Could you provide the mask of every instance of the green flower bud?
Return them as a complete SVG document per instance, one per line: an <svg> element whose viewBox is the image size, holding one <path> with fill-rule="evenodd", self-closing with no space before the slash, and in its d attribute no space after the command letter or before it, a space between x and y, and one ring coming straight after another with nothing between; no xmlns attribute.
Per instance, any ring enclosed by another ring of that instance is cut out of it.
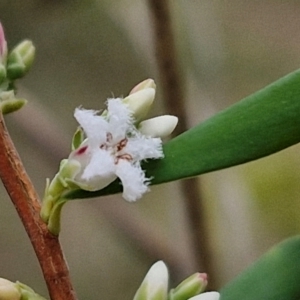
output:
<svg viewBox="0 0 300 300"><path fill-rule="evenodd" d="M34 290L28 286L20 282L16 282L15 286L16 285L19 289L21 294L21 300L46 300L45 298L41 296L34 292ZM0 299L2 299L1 297Z"/></svg>
<svg viewBox="0 0 300 300"><path fill-rule="evenodd" d="M12 80L14 80L22 77L27 73L31 66L33 62L35 55L35 48L32 43L32 42L28 40L24 40L11 51L8 57L7 64L7 77Z"/></svg>
<svg viewBox="0 0 300 300"><path fill-rule="evenodd" d="M1 278L0 279L0 299L5 300L21 300L21 293L18 288L16 284L8 280Z"/></svg>
<svg viewBox="0 0 300 300"><path fill-rule="evenodd" d="M189 277L179 284L176 288L171 290L169 294L170 298L170 300L186 300L203 292L207 285L207 274L203 273L195 273Z"/></svg>
<svg viewBox="0 0 300 300"><path fill-rule="evenodd" d="M46 186L43 201L43 203L40 214L43 221L47 224L49 219L54 205L57 200L62 197L63 192L69 188L69 183L65 180L72 180L80 170L80 163L74 160L63 159L60 165L59 172L55 176L51 182L51 184L48 178Z"/></svg>
<svg viewBox="0 0 300 300"><path fill-rule="evenodd" d="M167 300L168 282L168 271L166 266L163 261L158 261L151 267L134 297L134 300Z"/></svg>

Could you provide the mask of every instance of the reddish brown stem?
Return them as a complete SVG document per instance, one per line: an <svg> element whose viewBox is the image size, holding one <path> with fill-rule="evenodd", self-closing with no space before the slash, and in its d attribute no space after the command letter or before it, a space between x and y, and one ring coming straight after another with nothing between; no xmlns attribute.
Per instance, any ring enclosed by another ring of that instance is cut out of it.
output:
<svg viewBox="0 0 300 300"><path fill-rule="evenodd" d="M68 270L58 238L50 233L46 226L40 218L39 214L40 210L40 202L37 194L24 168L20 158L9 135L4 122L2 114L0 112L0 177L21 219L32 244L38 259L52 300L75 300L76 296L71 283Z"/></svg>
<svg viewBox="0 0 300 300"><path fill-rule="evenodd" d="M168 113L178 116L179 122L174 133L176 135L188 130L188 120L183 91L183 83L181 79L176 53L176 49L172 27L171 18L168 0L149 0L150 11L152 16L154 28L154 36L157 60L163 88L164 97ZM214 277L211 260L207 230L207 225L205 221L203 210L203 200L200 193L199 186L199 180L193 178L181 182L181 185L184 196L194 248L196 255L197 268L210 274L210 289L214 286Z"/></svg>

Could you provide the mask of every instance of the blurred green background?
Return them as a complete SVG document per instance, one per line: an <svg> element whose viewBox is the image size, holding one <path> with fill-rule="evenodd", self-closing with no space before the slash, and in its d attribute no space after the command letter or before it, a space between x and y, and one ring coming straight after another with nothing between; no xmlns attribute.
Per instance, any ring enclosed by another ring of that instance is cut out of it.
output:
<svg viewBox="0 0 300 300"><path fill-rule="evenodd" d="M32 39L38 51L33 69L19 85L19 95L28 99L29 103L23 110L5 118L9 129L26 167L40 195L42 195L46 177L53 178L60 160L68 156L71 139L77 125L73 117L74 108L82 104L86 108L100 109L108 97L126 95L135 84L149 77L157 81L157 94L153 115L166 113L161 90L153 43L153 29L147 1L124 0L120 1L97 0L73 1L41 1L1 0L0 5L0 16L10 48L24 38ZM300 66L299 18L300 5L299 1L249 1L243 0L217 1L205 0L197 1L169 0L171 10L174 32L184 85L190 128L222 109L252 93ZM118 299L131 299L148 269L155 260L163 259L169 264L174 284L195 271L206 272L198 265L188 224L184 198L177 182L150 188L152 192L135 204L127 203L118 195L89 200L73 201L64 207L61 240L79 299ZM208 246L211 251L210 263L213 271L214 287L221 287L273 245L285 238L298 233L300 228L298 213L300 206L299 146L294 146L280 153L252 163L201 176L199 191L203 197L205 223L209 233ZM45 284L30 243L12 204L1 184L0 235L0 276L26 283L42 294L47 295Z"/></svg>

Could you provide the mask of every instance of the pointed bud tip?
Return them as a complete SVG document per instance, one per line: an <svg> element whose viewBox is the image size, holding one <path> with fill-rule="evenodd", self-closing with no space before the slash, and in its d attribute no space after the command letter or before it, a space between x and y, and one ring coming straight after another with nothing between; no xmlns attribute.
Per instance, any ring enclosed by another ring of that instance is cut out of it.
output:
<svg viewBox="0 0 300 300"><path fill-rule="evenodd" d="M129 95L133 94L139 91L147 88L151 88L156 89L156 85L154 80L152 79L147 79L143 81L138 84L130 91Z"/></svg>
<svg viewBox="0 0 300 300"><path fill-rule="evenodd" d="M208 281L208 277L207 273L197 273L199 279L206 283L207 286Z"/></svg>
<svg viewBox="0 0 300 300"><path fill-rule="evenodd" d="M167 282L168 280L168 271L167 267L163 261L159 261L152 265L145 278L145 281L150 281L152 285L153 282L155 284L153 285L159 284L162 282Z"/></svg>
<svg viewBox="0 0 300 300"><path fill-rule="evenodd" d="M154 263L147 273L145 277L134 298L134 300L145 300L143 299L152 300L167 300L168 284L169 276L167 267L163 261L159 261Z"/></svg>
<svg viewBox="0 0 300 300"><path fill-rule="evenodd" d="M153 103L155 96L155 89L150 87L138 91L130 95L123 99L123 103L127 104L128 108L133 112L133 117L135 118L136 122L139 122L144 119L147 115Z"/></svg>

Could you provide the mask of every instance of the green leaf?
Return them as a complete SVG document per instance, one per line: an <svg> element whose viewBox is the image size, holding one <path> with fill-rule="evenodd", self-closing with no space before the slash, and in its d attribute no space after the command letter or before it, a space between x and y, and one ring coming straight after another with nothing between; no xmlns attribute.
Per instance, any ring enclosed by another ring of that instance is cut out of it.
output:
<svg viewBox="0 0 300 300"><path fill-rule="evenodd" d="M254 160L272 154L300 142L300 70L297 70L235 104L204 122L173 139L164 145L165 158L160 160L153 160L143 164L148 177L152 177L152 184L158 184L198 175L208 172L233 166ZM92 197L119 192L123 189L117 180L105 189L96 192L76 191L66 196L70 199Z"/></svg>
<svg viewBox="0 0 300 300"><path fill-rule="evenodd" d="M267 300L296 300L300 299L300 286L299 282L300 274L300 235L287 240L274 247L255 263L221 290L221 300L256 300L260 299Z"/></svg>

